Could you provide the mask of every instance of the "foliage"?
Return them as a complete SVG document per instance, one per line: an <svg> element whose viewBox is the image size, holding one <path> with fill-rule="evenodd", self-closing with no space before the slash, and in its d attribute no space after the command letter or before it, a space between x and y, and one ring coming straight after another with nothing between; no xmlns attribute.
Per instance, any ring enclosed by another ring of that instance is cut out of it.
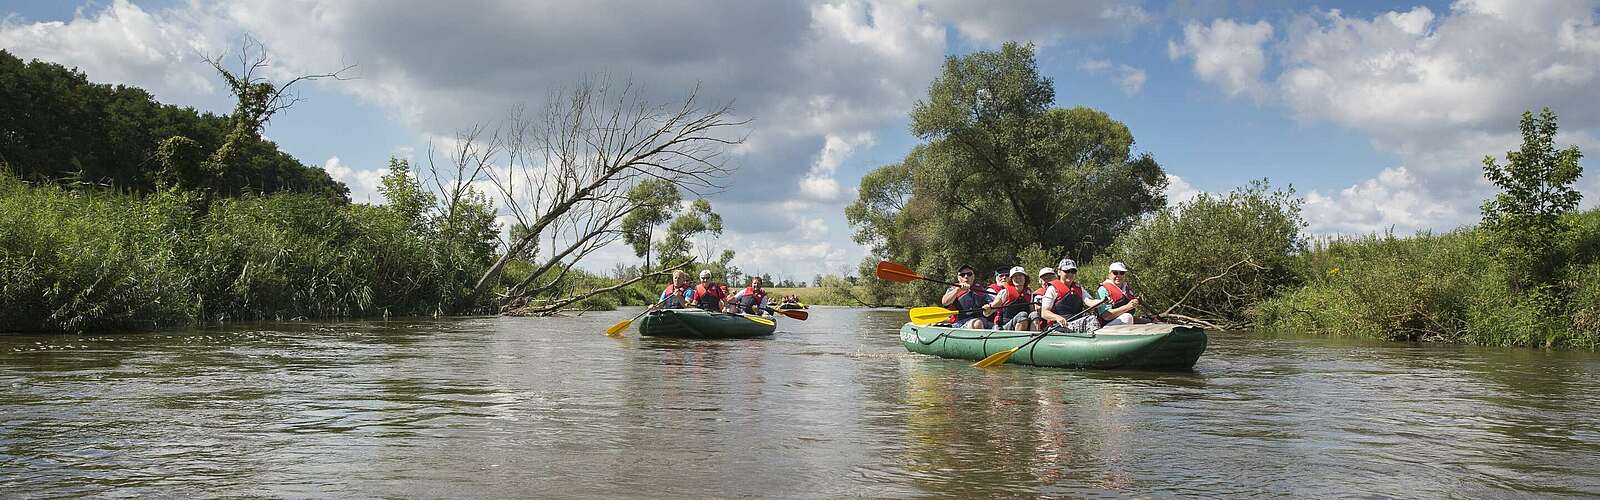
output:
<svg viewBox="0 0 1600 500"><path fill-rule="evenodd" d="M0 175L0 312L0 322L8 330L82 331L149 327L205 321L385 315L422 315L461 312L450 307L489 263L495 232L488 207L457 211L457 218L430 217L419 223L414 211L396 206L345 205L311 194L246 195L214 201L203 213L193 209L199 194L168 188L143 197L100 190L67 190L53 184L29 186L13 176ZM396 172L392 171L386 186L406 184Z"/></svg>
<svg viewBox="0 0 1600 500"><path fill-rule="evenodd" d="M695 257L691 252L696 249L694 238L703 235L721 236L723 229L721 216L713 211L708 200L701 198L696 200L672 220L662 241L657 244L657 251L662 265L690 260ZM701 251L709 251L708 247L701 245Z"/></svg>
<svg viewBox="0 0 1600 500"><path fill-rule="evenodd" d="M252 133L235 141L234 152L216 173L201 167L208 153L221 148L234 127L230 118L157 103L147 91L132 87L91 83L84 73L40 60L27 63L0 49L0 160L8 163L15 174L25 179L61 181L71 185L97 185L150 193L162 182L187 188L215 185L223 195L288 191L312 193L341 202L348 200L348 189L319 168L307 166Z"/></svg>
<svg viewBox="0 0 1600 500"><path fill-rule="evenodd" d="M1204 193L1175 207L1165 208L1118 238L1102 260L1122 260L1131 267L1130 285L1145 298L1144 303L1160 311L1177 304L1173 312L1219 324L1239 326L1248 323L1250 307L1298 283L1294 256L1303 251L1301 202L1292 189L1274 191L1264 178L1223 196ZM1102 277L1099 270L1081 272L1083 281L1096 281Z"/></svg>
<svg viewBox="0 0 1600 500"><path fill-rule="evenodd" d="M636 203L638 208L623 218L622 223L623 241L631 247L637 257L648 258L655 227L668 222L681 200L679 189L672 182L662 179L650 179L640 182L628 191L627 196Z"/></svg>
<svg viewBox="0 0 1600 500"><path fill-rule="evenodd" d="M1521 150L1507 152L1507 165L1497 165L1493 157L1484 157L1484 176L1502 191L1482 205L1483 227L1494 240L1498 257L1511 271L1511 287L1516 290L1550 285L1558 270L1558 261L1553 258L1569 232L1562 215L1577 208L1582 196L1572 185L1582 174L1579 159L1583 156L1575 145L1560 151L1555 150L1554 139L1557 130L1556 115L1546 107L1537 118L1530 111L1523 114L1520 125L1523 141Z"/></svg>
<svg viewBox="0 0 1600 500"><path fill-rule="evenodd" d="M1006 44L1001 50L947 58L943 73L930 86L927 100L918 103L911 115L913 132L924 140L899 163L880 167L864 176L857 200L845 210L858 242L872 247L874 257L900 262L928 275L947 276L963 263L984 267L1018 261L1020 251L1036 243L1046 255L1087 257L1100 251L1142 215L1165 205L1166 176L1150 154L1134 154L1132 132L1102 112L1086 108L1049 108L1055 97L1051 80L1038 74L1031 46ZM937 286L885 287L867 281L872 293L896 293L905 303L937 293ZM873 274L864 266L863 277Z"/></svg>

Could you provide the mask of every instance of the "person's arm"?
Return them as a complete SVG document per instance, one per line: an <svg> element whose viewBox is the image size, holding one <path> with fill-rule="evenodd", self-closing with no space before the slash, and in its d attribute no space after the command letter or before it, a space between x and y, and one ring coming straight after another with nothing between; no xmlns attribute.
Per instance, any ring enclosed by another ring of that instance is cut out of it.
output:
<svg viewBox="0 0 1600 500"><path fill-rule="evenodd" d="M987 314L1002 307L1006 301L1007 289L1002 288L999 292L995 293L994 300L984 306L984 312Z"/></svg>
<svg viewBox="0 0 1600 500"><path fill-rule="evenodd" d="M1090 295L1088 291L1080 288L1080 294L1085 305L1085 308L1097 308L1106 301L1100 300Z"/></svg>
<svg viewBox="0 0 1600 500"><path fill-rule="evenodd" d="M954 307L954 303L961 288L959 287L950 287L941 298L941 305L946 308L950 308Z"/></svg>
<svg viewBox="0 0 1600 500"><path fill-rule="evenodd" d="M1060 324L1065 323L1067 319L1053 312L1053 306L1056 299L1055 295L1056 291L1054 287L1047 287L1044 294L1041 295L1040 304L1040 315L1042 319Z"/></svg>

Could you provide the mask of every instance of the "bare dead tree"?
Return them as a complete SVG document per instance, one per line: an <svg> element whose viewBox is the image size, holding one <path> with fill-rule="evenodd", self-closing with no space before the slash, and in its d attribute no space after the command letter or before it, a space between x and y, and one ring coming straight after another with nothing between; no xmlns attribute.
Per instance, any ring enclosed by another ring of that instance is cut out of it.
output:
<svg viewBox="0 0 1600 500"><path fill-rule="evenodd" d="M506 265L514 259L529 257L534 270L498 297L499 305L526 303L531 298L554 291L581 259L621 238L620 220L642 205L625 195L632 186L645 179L664 179L695 195L720 190L731 171L725 164L727 148L744 142L736 130L750 121L731 118L731 103L704 109L697 102L698 87L680 102L670 105L649 103L629 81L615 86L603 76L584 81L571 89L553 91L542 114L530 117L521 107L513 109L495 136L506 168L489 170L488 178L500 194L501 204L525 231L505 243L505 250L462 301L471 304L498 283ZM547 250L530 257L527 253L542 237L548 244ZM550 313L575 301L558 301L542 306Z"/></svg>
<svg viewBox="0 0 1600 500"><path fill-rule="evenodd" d="M214 56L202 55L203 59L219 73L237 98L236 108L231 116L232 126L222 146L212 153L207 163L214 166L227 165L238 153L240 144L245 138L254 136L275 114L303 101L295 91L296 85L304 82L324 79L347 80L346 74L356 65L348 65L335 72L299 75L282 82L274 82L264 74L270 66L270 56L265 46L253 38L246 36L233 56L239 69L235 71L228 69L226 52Z"/></svg>

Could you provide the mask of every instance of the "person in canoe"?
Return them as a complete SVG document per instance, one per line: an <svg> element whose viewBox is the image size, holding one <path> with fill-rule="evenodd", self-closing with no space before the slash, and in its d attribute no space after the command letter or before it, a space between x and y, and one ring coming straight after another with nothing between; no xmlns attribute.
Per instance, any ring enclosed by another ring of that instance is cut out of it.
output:
<svg viewBox="0 0 1600 500"><path fill-rule="evenodd" d="M724 303L726 299L726 294L723 288L711 280L711 270L702 270L699 274L700 283L693 289L693 306L709 311L720 312L724 311Z"/></svg>
<svg viewBox="0 0 1600 500"><path fill-rule="evenodd" d="M740 311L746 314L762 315L766 309L770 308L766 294L763 288L762 278L758 276L752 276L748 287L736 293L733 297L732 301Z"/></svg>
<svg viewBox="0 0 1600 500"><path fill-rule="evenodd" d="M1072 259L1062 259L1058 264L1059 271L1046 267L1039 271L1042 286L1039 291L1042 328L1060 325L1063 330L1075 332L1086 332L1096 330L1099 325L1098 320L1092 313L1067 321L1088 308L1097 307L1105 301L1093 299L1089 294L1077 281L1078 268Z"/></svg>
<svg viewBox="0 0 1600 500"><path fill-rule="evenodd" d="M1032 310L1034 305L1032 289L1028 287L1029 276L1024 267L1016 266L1009 269L1009 280L1003 285L990 303L984 306L985 310L994 314L993 321L1003 330L1033 331L1038 314Z"/></svg>
<svg viewBox="0 0 1600 500"><path fill-rule="evenodd" d="M1129 271L1123 262L1117 261L1112 263L1109 267L1109 273L1097 291L1097 297L1103 301L1098 310L1101 326L1108 326L1122 324L1133 324L1137 322L1132 313L1139 304L1139 298L1126 284L1125 275Z"/></svg>
<svg viewBox="0 0 1600 500"><path fill-rule="evenodd" d="M680 271L673 271L672 282L668 284L658 298L657 304L653 305L650 309L671 309L688 308L694 302L693 289L689 284L686 272Z"/></svg>
<svg viewBox="0 0 1600 500"><path fill-rule="evenodd" d="M984 309L988 302L989 290L984 286L979 284L975 271L971 266L964 265L959 268L956 279L957 286L949 287L940 301L943 307L958 311L946 321L956 328L981 329L989 329L994 325L986 316Z"/></svg>

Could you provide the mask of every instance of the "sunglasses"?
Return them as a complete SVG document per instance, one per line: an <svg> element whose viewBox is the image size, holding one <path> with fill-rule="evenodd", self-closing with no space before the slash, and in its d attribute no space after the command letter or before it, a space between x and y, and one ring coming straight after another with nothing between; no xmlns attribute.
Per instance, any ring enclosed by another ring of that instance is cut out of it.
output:
<svg viewBox="0 0 1600 500"><path fill-rule="evenodd" d="M967 277L972 276L975 274L972 272L961 272L957 274L959 275L957 276Z"/></svg>
<svg viewBox="0 0 1600 500"><path fill-rule="evenodd" d="M1118 276L1126 274L1126 272L1124 271L1113 271L1112 274L1114 275L1118 275Z"/></svg>

